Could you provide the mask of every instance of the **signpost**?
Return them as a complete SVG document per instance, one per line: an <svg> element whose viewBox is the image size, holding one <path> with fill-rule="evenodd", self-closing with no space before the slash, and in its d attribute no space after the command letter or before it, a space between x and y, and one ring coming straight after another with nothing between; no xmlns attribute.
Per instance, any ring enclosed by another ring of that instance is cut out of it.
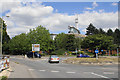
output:
<svg viewBox="0 0 120 80"><path fill-rule="evenodd" d="M96 59L98 59L98 55L99 51L96 49L95 51L96 55Z"/></svg>
<svg viewBox="0 0 120 80"><path fill-rule="evenodd" d="M40 44L32 44L32 48L33 56L34 59L34 52L36 51L40 51Z"/></svg>

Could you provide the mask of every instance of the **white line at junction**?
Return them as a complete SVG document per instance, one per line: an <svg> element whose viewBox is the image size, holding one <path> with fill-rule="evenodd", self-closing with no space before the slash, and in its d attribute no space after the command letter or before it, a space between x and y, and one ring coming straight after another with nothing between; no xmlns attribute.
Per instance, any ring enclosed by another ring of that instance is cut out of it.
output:
<svg viewBox="0 0 120 80"><path fill-rule="evenodd" d="M58 71L50 71L53 72L60 72Z"/></svg>
<svg viewBox="0 0 120 80"><path fill-rule="evenodd" d="M27 70L33 71L35 69L29 69Z"/></svg>
<svg viewBox="0 0 120 80"><path fill-rule="evenodd" d="M94 73L90 73L92 74L100 77L109 79L110 80L114 80L110 78L105 76Z"/></svg>
<svg viewBox="0 0 120 80"><path fill-rule="evenodd" d="M40 70L38 71L44 72L47 70Z"/></svg>
<svg viewBox="0 0 120 80"><path fill-rule="evenodd" d="M114 72L103 72L103 74L114 74Z"/></svg>
<svg viewBox="0 0 120 80"><path fill-rule="evenodd" d="M73 73L73 74L77 72L65 72L68 73Z"/></svg>

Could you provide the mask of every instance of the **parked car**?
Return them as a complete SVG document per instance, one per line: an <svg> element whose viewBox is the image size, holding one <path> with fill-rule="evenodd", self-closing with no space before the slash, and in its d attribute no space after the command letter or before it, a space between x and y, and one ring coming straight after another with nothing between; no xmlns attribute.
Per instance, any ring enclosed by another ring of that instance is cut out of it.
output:
<svg viewBox="0 0 120 80"><path fill-rule="evenodd" d="M89 55L83 54L79 54L78 53L77 58L86 57L91 57Z"/></svg>
<svg viewBox="0 0 120 80"><path fill-rule="evenodd" d="M31 51L27 53L27 57L29 58L33 58L33 54L34 54L34 58L41 58L41 56L38 52L34 52L34 53Z"/></svg>
<svg viewBox="0 0 120 80"><path fill-rule="evenodd" d="M60 63L59 62L59 57L56 55L51 55L49 58L49 62L48 60L49 63L54 62Z"/></svg>

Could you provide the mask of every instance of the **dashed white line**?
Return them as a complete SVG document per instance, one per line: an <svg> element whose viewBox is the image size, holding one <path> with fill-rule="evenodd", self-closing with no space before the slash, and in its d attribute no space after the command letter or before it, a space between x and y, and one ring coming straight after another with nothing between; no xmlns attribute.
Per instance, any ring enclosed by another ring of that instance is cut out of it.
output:
<svg viewBox="0 0 120 80"><path fill-rule="evenodd" d="M38 71L44 72L47 70L40 70Z"/></svg>
<svg viewBox="0 0 120 80"><path fill-rule="evenodd" d="M29 69L27 70L33 71L35 69Z"/></svg>
<svg viewBox="0 0 120 80"><path fill-rule="evenodd" d="M53 72L60 72L58 71L50 71Z"/></svg>
<svg viewBox="0 0 120 80"><path fill-rule="evenodd" d="M68 73L76 73L74 72L65 72Z"/></svg>
<svg viewBox="0 0 120 80"><path fill-rule="evenodd" d="M114 72L103 72L103 74L114 74Z"/></svg>
<svg viewBox="0 0 120 80"><path fill-rule="evenodd" d="M89 74L94 72L82 72L84 73L88 73Z"/></svg>

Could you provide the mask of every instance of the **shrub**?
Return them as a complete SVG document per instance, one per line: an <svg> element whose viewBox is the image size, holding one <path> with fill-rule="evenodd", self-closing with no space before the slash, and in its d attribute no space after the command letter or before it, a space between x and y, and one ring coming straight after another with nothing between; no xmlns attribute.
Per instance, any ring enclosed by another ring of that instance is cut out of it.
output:
<svg viewBox="0 0 120 80"><path fill-rule="evenodd" d="M7 76L2 76L2 79L0 80L7 80Z"/></svg>
<svg viewBox="0 0 120 80"><path fill-rule="evenodd" d="M61 49L57 50L51 53L52 54L60 55L64 55L66 53L64 52L68 52L64 49Z"/></svg>

